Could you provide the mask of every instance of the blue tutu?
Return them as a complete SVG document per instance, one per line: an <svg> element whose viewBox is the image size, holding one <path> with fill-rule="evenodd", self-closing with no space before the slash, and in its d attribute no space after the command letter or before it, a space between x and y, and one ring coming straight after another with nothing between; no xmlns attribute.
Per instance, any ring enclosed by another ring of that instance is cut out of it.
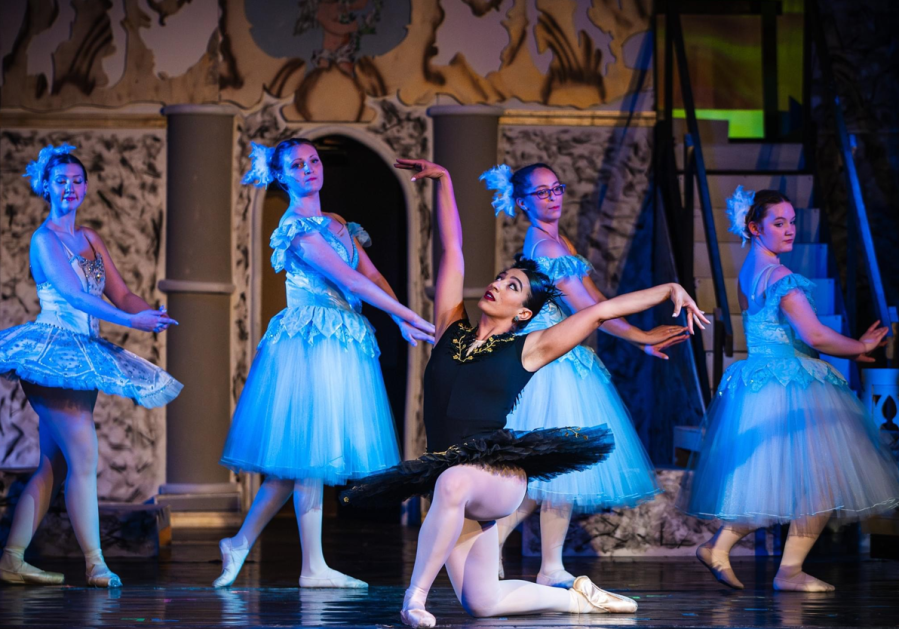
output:
<svg viewBox="0 0 899 629"><path fill-rule="evenodd" d="M0 374L10 380L23 380L42 386L75 390L95 390L132 399L137 404L149 408L165 405L179 394L183 385L162 369L138 356L99 337L99 323L97 319L75 308L47 281L36 286L41 309L36 321L0 331ZM93 261L74 254L63 245L70 258L71 267L81 281L84 292L98 297L103 295L106 275L102 257L97 256Z"/></svg>
<svg viewBox="0 0 899 629"><path fill-rule="evenodd" d="M811 281L793 273L768 286L763 308L752 315L743 312L749 355L747 359L734 363L725 373L706 419L707 428L700 453L691 461L677 505L689 515L757 526L783 523L825 513L839 520L855 520L887 510L899 505L899 469L879 440L879 427L848 386L842 375L797 338L778 306L782 298L793 290L801 291L813 306Z"/></svg>
<svg viewBox="0 0 899 629"><path fill-rule="evenodd" d="M271 239L275 271L287 270L287 308L273 318L260 343L237 406L220 463L232 470L257 472L285 479L315 478L333 486L383 470L400 462L394 423L378 361L379 351L373 329L361 312L361 303L304 263L289 246L296 236L318 231L345 262L354 268L359 264L355 244L350 252L328 229L329 217L292 220L275 230ZM367 239L361 228L351 222L350 233L362 242Z"/></svg>
<svg viewBox="0 0 899 629"><path fill-rule="evenodd" d="M554 506L571 505L575 512L593 512L610 507L633 507L648 500L662 491L657 484L654 468L632 423L628 411L611 381L611 376L595 353L587 347L580 346L536 372L521 394L518 404L507 419L507 428L514 430L529 430L577 425L587 427L606 425L614 438L615 447L605 461L586 470L562 475L547 481L533 480L529 482L528 496L536 501ZM589 262L579 256L566 256L557 258L535 257L539 268L555 282L565 277L582 277L590 271ZM563 320L565 316L558 305L549 301L522 333L544 329Z"/></svg>

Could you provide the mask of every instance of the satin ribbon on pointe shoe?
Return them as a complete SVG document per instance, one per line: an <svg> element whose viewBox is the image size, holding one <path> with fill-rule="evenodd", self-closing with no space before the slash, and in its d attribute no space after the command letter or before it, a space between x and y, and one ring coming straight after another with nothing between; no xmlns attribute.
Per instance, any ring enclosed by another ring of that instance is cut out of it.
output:
<svg viewBox="0 0 899 629"><path fill-rule="evenodd" d="M13 584L26 584L57 585L64 583L64 575L61 573L44 571L26 562L22 559L6 551L0 561L0 581Z"/></svg>
<svg viewBox="0 0 899 629"><path fill-rule="evenodd" d="M593 606L599 610L609 613L633 613L637 611L638 606L636 602L632 599L603 590L597 586L587 576L579 576L575 580L571 589L580 594Z"/></svg>
<svg viewBox="0 0 899 629"><path fill-rule="evenodd" d="M219 547L222 557L222 562L223 566L221 575L213 582L213 587L218 588L227 587L231 585L238 575L241 568L247 557L250 550L249 544L244 548L234 548L231 538L224 538L219 543Z"/></svg>

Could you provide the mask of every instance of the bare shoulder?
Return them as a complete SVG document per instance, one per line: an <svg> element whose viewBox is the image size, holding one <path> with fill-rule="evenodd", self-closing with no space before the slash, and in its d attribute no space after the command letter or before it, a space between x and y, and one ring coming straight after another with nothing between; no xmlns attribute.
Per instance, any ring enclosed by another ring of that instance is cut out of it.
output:
<svg viewBox="0 0 899 629"><path fill-rule="evenodd" d="M770 277L768 283L769 285L789 275L794 274L791 270L785 266L782 265L773 270Z"/></svg>
<svg viewBox="0 0 899 629"><path fill-rule="evenodd" d="M574 245L568 237L561 233L560 236L564 242L568 249L570 255L577 255L576 249Z"/></svg>
<svg viewBox="0 0 899 629"><path fill-rule="evenodd" d="M346 226L347 222L343 217L335 213L327 212L323 212L322 215L326 217L330 218L342 224Z"/></svg>
<svg viewBox="0 0 899 629"><path fill-rule="evenodd" d="M59 242L58 238L45 224L41 224L33 233L31 239L31 243L32 247L37 246L45 246Z"/></svg>
<svg viewBox="0 0 899 629"><path fill-rule="evenodd" d="M96 247L101 247L105 248L105 244L101 236L93 229L89 227L80 227L81 230L90 244Z"/></svg>
<svg viewBox="0 0 899 629"><path fill-rule="evenodd" d="M533 250L533 257L538 257L557 258L571 255L570 251L563 245L553 240L545 239L547 240L540 241Z"/></svg>

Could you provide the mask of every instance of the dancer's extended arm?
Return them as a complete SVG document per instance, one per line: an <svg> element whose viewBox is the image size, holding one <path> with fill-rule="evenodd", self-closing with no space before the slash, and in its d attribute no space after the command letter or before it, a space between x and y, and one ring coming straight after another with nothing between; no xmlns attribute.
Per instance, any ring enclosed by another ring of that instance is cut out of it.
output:
<svg viewBox="0 0 899 629"><path fill-rule="evenodd" d="M58 237L48 229L40 229L34 233L31 243L33 250L32 258L37 260L42 273L58 292L75 308L91 316L120 325L151 332L158 326L166 326L177 323L162 310L146 309L135 312L130 312L110 304L102 298L84 291L80 279L70 265L68 255Z"/></svg>
<svg viewBox="0 0 899 629"><path fill-rule="evenodd" d="M661 351L688 338L685 327L676 325L660 325L647 332L632 325L623 318L617 318L605 322L600 326L601 331L630 342L651 356L667 360L668 356ZM574 277L567 277L555 283L564 294L563 300L573 313L609 299L596 287L591 277L587 276L581 279ZM558 258L577 254L571 242L563 236L566 246L551 240L544 240L535 248L535 256L540 257Z"/></svg>
<svg viewBox="0 0 899 629"><path fill-rule="evenodd" d="M593 305L574 314L561 322L546 329L530 333L525 343L521 360L527 370L534 371L562 356L576 346L605 321L643 311L669 299L674 303L674 316L679 315L682 309L686 310L688 329L693 334L694 317L698 326L704 329L700 321L709 323L702 312L682 287L678 284L670 283L643 290L625 294Z"/></svg>
<svg viewBox="0 0 899 629"><path fill-rule="evenodd" d="M881 321L877 321L857 340L842 335L823 324L819 319L804 293L797 288L788 293L781 299L780 306L786 315L788 321L795 330L802 341L819 352L833 356L852 358L860 362L874 362L867 354L885 344L884 338L888 331L887 327L879 325ZM768 284L771 284L791 273L784 267L779 267L772 274Z"/></svg>
<svg viewBox="0 0 899 629"><path fill-rule="evenodd" d="M435 292L435 318L436 330L435 337L439 339L448 326L465 315L463 300L464 272L464 260L462 250L462 230L450 175L446 169L426 160L417 160L397 159L396 168L416 171L411 180L426 178L435 180L437 229L440 238L441 256L438 265Z"/></svg>

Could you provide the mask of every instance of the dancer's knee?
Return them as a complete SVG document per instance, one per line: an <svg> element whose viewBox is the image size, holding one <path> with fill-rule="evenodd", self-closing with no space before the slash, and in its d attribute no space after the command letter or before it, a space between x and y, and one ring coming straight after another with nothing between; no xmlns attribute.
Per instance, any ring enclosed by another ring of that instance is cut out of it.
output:
<svg viewBox="0 0 899 629"><path fill-rule="evenodd" d="M470 492L471 486L471 480L468 474L464 474L465 470L460 468L451 468L443 472L438 478L434 490L434 501L446 506L462 505L466 502Z"/></svg>
<svg viewBox="0 0 899 629"><path fill-rule="evenodd" d="M493 617L497 615L496 611L497 607L497 598L492 588L487 588L479 587L477 588L468 588L464 589L460 597L460 602L467 613L474 617L481 618Z"/></svg>

